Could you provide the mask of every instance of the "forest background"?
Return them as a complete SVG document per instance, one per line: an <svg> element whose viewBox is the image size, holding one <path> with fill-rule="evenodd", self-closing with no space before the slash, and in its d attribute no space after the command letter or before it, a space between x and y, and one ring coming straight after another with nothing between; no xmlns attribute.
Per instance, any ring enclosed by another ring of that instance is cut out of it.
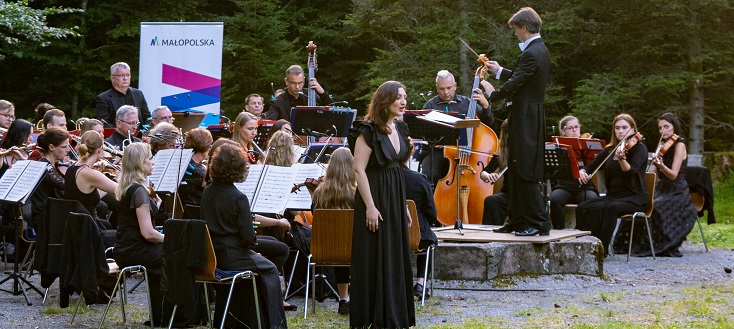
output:
<svg viewBox="0 0 734 329"><path fill-rule="evenodd" d="M18 118L32 118L35 105L46 101L65 111L69 119L94 115L94 96L110 87L109 66L121 60L132 64L133 86L138 86L140 22L224 22L224 32L221 107L231 118L244 108L244 99L250 92L270 96L273 88L283 88L284 69L293 64L306 65L308 40L318 44L318 81L338 100L346 100L363 115L373 91L385 80L399 80L408 87L409 109L421 108L425 101L420 94L435 93L435 73L446 68L457 76L460 94L469 95L477 59L458 39L463 38L475 50L511 69L519 53L516 39L506 20L522 6L532 6L544 20L541 35L552 56L551 80L546 99L547 136L559 133L552 128L566 113L578 116L583 124L582 132L595 132L595 137L610 139L612 117L620 113L631 113L651 146L657 143L657 116L670 110L682 118L690 153L733 150L728 139L734 129L734 66L734 0L558 0L530 1L404 0L400 1L366 0L339 1L327 0L157 0L43 0L12 2L0 1L0 98L14 102ZM508 112L502 103L494 103L496 132Z"/></svg>

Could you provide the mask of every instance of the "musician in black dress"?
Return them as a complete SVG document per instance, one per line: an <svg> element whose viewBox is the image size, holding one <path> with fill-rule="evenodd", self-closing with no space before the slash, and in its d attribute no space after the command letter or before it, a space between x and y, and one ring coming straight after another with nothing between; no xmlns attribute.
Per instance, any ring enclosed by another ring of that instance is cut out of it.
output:
<svg viewBox="0 0 734 329"><path fill-rule="evenodd" d="M185 144L185 149L193 149L193 154L185 173L181 184L178 191L183 204L192 205L196 206L200 205L201 194L206 185L204 178L206 171L206 166L202 163L208 157L208 153L212 145L213 138L208 129L198 128L189 131L186 135Z"/></svg>
<svg viewBox="0 0 734 329"><path fill-rule="evenodd" d="M557 230L565 228L565 224L564 205L571 203L579 204L584 201L596 198L599 196L596 188L590 180L584 185L579 185L578 180L572 179L570 180L559 180L554 182L553 188L550 196L551 208L550 212L553 228ZM562 137L581 138L581 125L578 119L573 116L565 116L560 121L558 127Z"/></svg>
<svg viewBox="0 0 734 329"><path fill-rule="evenodd" d="M248 198L235 187L234 183L244 180L247 174L248 162L242 148L224 143L214 153L208 166L213 182L202 192L201 209L201 217L207 222L216 254L219 269L227 271L251 270L258 273L258 293L261 300L260 307L264 328L286 328L287 326L280 287L277 265L252 249L258 241L253 225L253 219ZM251 293L247 291L249 284L243 282L236 285L229 311L233 316L227 316L226 327L257 327L255 309L252 304ZM217 305L215 313L215 326L222 322L226 291L220 291L217 295Z"/></svg>
<svg viewBox="0 0 734 329"><path fill-rule="evenodd" d="M591 177L588 173L592 173L599 168L604 169L605 183L607 194L603 197L582 202L577 209L577 229L591 231L593 235L600 239L607 255L610 253L610 244L617 218L623 215L645 210L647 203L647 190L645 178L645 172L647 161L647 148L642 142L632 142L627 139L638 132L634 119L629 114L620 114L614 118L612 127L613 131L610 143L595 158L591 163L579 171L579 183L586 184Z"/></svg>
<svg viewBox="0 0 734 329"><path fill-rule="evenodd" d="M51 127L38 137L37 142L37 146L41 151L41 157L38 161L46 163L46 173L34 193L31 199L32 203L32 220L28 224L35 228L37 224L41 219L41 213L43 209L45 200L50 197L59 199L63 198L63 194L65 182L64 177L56 167L57 162L63 161L69 149L69 135L66 130L56 127Z"/></svg>
<svg viewBox="0 0 734 329"><path fill-rule="evenodd" d="M119 179L119 184L115 192L116 197L119 201L117 236L114 251L114 257L117 264L121 267L136 265L143 265L146 269L148 276L154 326L162 326L165 320L163 316L163 298L160 288L161 279L164 235L154 228L153 219L158 211L160 200L147 187L147 178L152 172L153 165L151 149L148 144L137 142L127 146L124 152L122 175Z"/></svg>

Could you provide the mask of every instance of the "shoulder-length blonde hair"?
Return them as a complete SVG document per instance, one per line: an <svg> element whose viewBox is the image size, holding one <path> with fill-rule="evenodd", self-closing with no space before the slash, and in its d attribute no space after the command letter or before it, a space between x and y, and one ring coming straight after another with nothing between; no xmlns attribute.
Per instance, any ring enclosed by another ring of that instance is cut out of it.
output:
<svg viewBox="0 0 734 329"><path fill-rule="evenodd" d="M324 180L317 188L314 192L313 198L314 204L316 209L352 209L353 203L356 190L356 180L353 168L353 156L348 148L340 147L332 153Z"/></svg>
<svg viewBox="0 0 734 329"><path fill-rule="evenodd" d="M369 121L374 123L383 134L390 134L392 130L388 127L389 109L390 105L398 99L399 95L399 88L406 89L400 82L394 81L386 81L380 86L374 94L368 108L367 114L365 116L365 120Z"/></svg>
<svg viewBox="0 0 734 329"><path fill-rule="evenodd" d="M294 163L295 153L293 147L293 140L290 133L283 131L277 131L271 136L267 146L267 157L266 164L288 167L292 166Z"/></svg>
<svg viewBox="0 0 734 329"><path fill-rule="evenodd" d="M122 171L115 194L116 200L121 200L124 194L130 186L136 183L145 186L147 177L143 169L143 164L145 160L151 153L151 149L148 143L134 142L129 145L125 148L122 160ZM99 136L95 131L94 133Z"/></svg>

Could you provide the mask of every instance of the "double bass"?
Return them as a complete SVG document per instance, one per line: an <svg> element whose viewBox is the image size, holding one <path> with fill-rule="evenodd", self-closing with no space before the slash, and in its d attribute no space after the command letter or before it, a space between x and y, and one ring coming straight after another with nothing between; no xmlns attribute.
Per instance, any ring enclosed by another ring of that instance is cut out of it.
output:
<svg viewBox="0 0 734 329"><path fill-rule="evenodd" d="M310 87L310 80L315 78L315 71L317 70L317 66L316 51L317 45L314 44L313 41L309 41L309 43L306 48L309 50L308 63L308 81L306 85L308 90L308 106L312 107L317 106L316 99L316 90Z"/></svg>
<svg viewBox="0 0 734 329"><path fill-rule="evenodd" d="M484 169L499 148L499 141L495 132L483 123L475 128L466 128L466 145L444 147L444 157L449 160L449 170L447 175L439 180L434 191L434 201L437 206L437 218L443 225L453 225L460 219L462 223L481 224L483 211L484 199L493 193L493 186L482 181L480 174ZM476 60L480 66L476 71L472 89L472 96L479 87L485 72L484 63L490 60L483 54ZM476 119L477 101L472 97L466 117L466 119Z"/></svg>

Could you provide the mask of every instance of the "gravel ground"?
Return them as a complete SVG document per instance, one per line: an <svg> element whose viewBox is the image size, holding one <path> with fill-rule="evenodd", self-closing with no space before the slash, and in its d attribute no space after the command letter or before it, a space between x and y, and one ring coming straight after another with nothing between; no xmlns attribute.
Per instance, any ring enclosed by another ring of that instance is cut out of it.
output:
<svg viewBox="0 0 734 329"><path fill-rule="evenodd" d="M702 245L685 243L681 250L684 256L680 258L632 258L628 264L625 255L618 255L607 259L604 265L605 278L571 275L534 276L502 278L486 282L452 281L436 281L436 294L417 310L417 327L469 328L482 327L515 328L523 327L548 328L588 325L595 326L608 323L624 323L645 326L734 328L734 281L731 273L726 273L725 268L734 268L734 252L715 248L707 254ZM76 328L97 327L103 311L104 305L83 306L73 325L68 325L74 308L58 309L58 287L54 283L46 306L41 305L41 297L35 292L28 292L33 306L27 306L23 296L0 292L0 328ZM294 320L302 315L302 298L296 297L290 301L300 306L298 312L287 312L292 328L347 327L349 318L336 315L336 302L329 301L317 306L319 315L306 321ZM122 324L118 304L114 304L105 326L111 328L143 328L145 305L143 285L129 296L128 323ZM29 279L38 286L39 275L33 275ZM1 288L12 289L11 282L5 282ZM77 298L72 297L72 306Z"/></svg>

